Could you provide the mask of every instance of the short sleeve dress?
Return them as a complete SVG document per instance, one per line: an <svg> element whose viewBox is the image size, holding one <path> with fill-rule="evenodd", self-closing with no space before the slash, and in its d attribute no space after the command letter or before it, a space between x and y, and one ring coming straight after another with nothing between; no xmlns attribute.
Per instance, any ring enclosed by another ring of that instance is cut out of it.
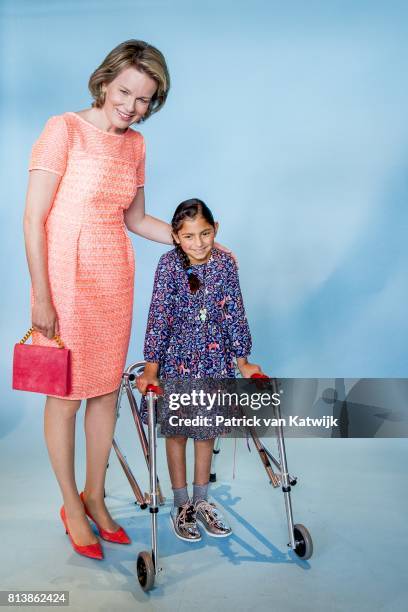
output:
<svg viewBox="0 0 408 612"><path fill-rule="evenodd" d="M124 212L130 205L139 187L144 185L145 146L143 136L129 127L123 134L113 134L98 128L73 111L49 117L41 134L32 147L29 170L42 169L61 175L61 179L45 224L47 251L48 273L52 298L58 317L60 338L71 351L72 381L70 394L65 399L84 399L112 392L119 387L126 359L131 328L134 288L134 257L133 248L124 223ZM55 347L54 342L38 332L33 332L33 344ZM31 287L31 307L35 303Z"/></svg>

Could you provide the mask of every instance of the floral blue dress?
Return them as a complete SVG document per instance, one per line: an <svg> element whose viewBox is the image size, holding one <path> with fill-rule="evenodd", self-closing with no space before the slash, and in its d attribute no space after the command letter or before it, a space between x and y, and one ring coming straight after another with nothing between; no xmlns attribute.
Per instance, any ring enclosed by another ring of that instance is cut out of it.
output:
<svg viewBox="0 0 408 612"><path fill-rule="evenodd" d="M248 356L251 352L252 342L242 298L236 264L230 255L214 247L207 263L189 266L194 274L199 277L201 284L196 293L191 292L186 271L176 248L163 255L160 259L156 270L144 344L144 361L159 363L159 375L160 379L235 378L235 358ZM165 428L169 412L165 400L160 411L161 433L165 435L184 435L198 439L215 438L226 430L221 427ZM142 412L145 421L146 404L142 402Z"/></svg>

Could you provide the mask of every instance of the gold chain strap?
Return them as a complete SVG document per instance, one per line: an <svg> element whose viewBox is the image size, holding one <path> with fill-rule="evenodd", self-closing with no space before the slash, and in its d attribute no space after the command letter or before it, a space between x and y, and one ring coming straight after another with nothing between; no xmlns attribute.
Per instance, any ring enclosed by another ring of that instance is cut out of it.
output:
<svg viewBox="0 0 408 612"><path fill-rule="evenodd" d="M35 331L33 327L31 327L27 332L24 337L20 340L19 344L24 344L29 338L32 334L34 330ZM64 348L64 345L59 335L54 335L54 339L58 345L59 348Z"/></svg>

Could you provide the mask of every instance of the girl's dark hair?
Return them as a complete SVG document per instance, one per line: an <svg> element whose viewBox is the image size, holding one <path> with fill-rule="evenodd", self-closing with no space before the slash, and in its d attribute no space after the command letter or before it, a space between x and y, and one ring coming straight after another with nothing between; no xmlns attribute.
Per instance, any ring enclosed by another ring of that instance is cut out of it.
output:
<svg viewBox="0 0 408 612"><path fill-rule="evenodd" d="M197 215L201 215L207 222L215 228L215 222L212 213L205 203L201 199L193 198L184 201L179 204L174 213L171 223L172 229L174 233L178 233L182 226L185 219L194 219ZM194 294L199 288L201 283L198 277L188 269L192 266L191 265L188 257L177 242L173 239L173 243L176 247L183 267L187 272L190 289Z"/></svg>

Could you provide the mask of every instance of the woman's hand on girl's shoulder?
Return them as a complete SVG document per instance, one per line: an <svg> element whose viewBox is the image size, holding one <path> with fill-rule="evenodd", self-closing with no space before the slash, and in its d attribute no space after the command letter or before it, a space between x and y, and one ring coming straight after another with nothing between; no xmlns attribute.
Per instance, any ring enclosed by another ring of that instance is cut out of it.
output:
<svg viewBox="0 0 408 612"><path fill-rule="evenodd" d="M238 261L237 257L229 248L224 246L219 243L215 242L214 245L214 247L230 255L233 259L238 269Z"/></svg>

